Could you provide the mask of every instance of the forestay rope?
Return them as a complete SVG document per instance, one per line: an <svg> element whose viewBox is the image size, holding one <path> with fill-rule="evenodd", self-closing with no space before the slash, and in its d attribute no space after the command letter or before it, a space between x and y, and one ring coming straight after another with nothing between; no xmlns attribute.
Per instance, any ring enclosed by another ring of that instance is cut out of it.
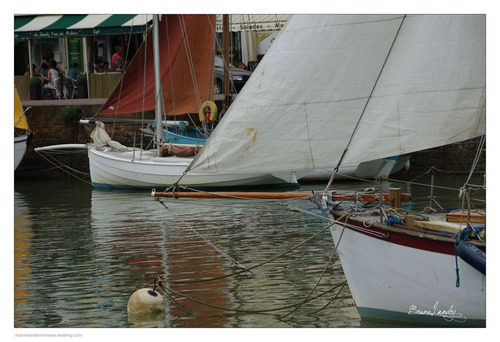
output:
<svg viewBox="0 0 500 342"><path fill-rule="evenodd" d="M397 38L399 35L402 26L407 15L404 15L402 19L399 27L396 33L390 48L389 49L383 64L377 77L374 83L360 116L359 116L358 120L342 154L336 166L324 191L322 192L326 193L330 187L349 147L355 134L363 116L364 116L366 110L374 91L376 87L390 55Z"/></svg>

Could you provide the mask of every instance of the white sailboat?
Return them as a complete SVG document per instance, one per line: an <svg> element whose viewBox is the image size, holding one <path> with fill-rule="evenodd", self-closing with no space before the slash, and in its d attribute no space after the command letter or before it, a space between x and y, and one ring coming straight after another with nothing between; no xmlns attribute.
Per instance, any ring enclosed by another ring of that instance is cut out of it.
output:
<svg viewBox="0 0 500 342"><path fill-rule="evenodd" d="M22 107L17 89L14 87L14 142L14 170L16 170L23 158L33 135L34 134L30 130L26 119L25 112Z"/></svg>
<svg viewBox="0 0 500 342"><path fill-rule="evenodd" d="M485 135L485 69L485 15L334 15L304 16L298 15L291 18L227 113L191 165L188 171L228 173L279 172L339 167L440 146ZM373 215L368 219L354 212L348 215L338 207L327 188L317 201L319 208L335 222L331 231L350 288L362 319L385 319L428 324L468 326L473 325L484 326L486 317L485 272L485 238L462 241L467 235L459 233L466 227L477 228L463 213L461 223L443 222L443 218L429 218L430 225L407 222L406 226L399 224L374 223ZM451 226L453 236L438 232Z"/></svg>
<svg viewBox="0 0 500 342"><path fill-rule="evenodd" d="M213 49L215 22L215 15L154 15L152 28L141 48L132 61L122 79L101 109L98 115L115 115L136 113L155 109L156 128L162 128L163 115L179 115L189 113L197 113L205 102L201 98L210 95L213 76ZM258 171L251 174L242 174L238 173L219 175L210 173L196 172L185 175L185 171L193 159L193 156L161 156L161 146L167 145L160 129L156 129L155 143L156 149L145 151L124 146L112 140L106 132L103 124L99 123L92 134L93 143L80 147L88 149L91 182L95 188L136 188L167 187L175 184L199 189L266 186L273 187L299 187L294 172L265 173ZM39 152L66 147L60 145L35 149ZM68 149L76 145L66 145Z"/></svg>
<svg viewBox="0 0 500 342"><path fill-rule="evenodd" d="M131 151L113 147L97 147L89 145L88 150L91 179L94 187L139 187L148 188L158 186L170 186L180 180L179 185L197 188L210 188L256 186L298 186L294 173L267 173L257 172L250 174L238 174L216 175L197 172L181 177L193 158L176 156L164 157L160 155L160 148L150 152ZM155 82L155 97L156 127L162 127L161 123L163 118L164 98L163 93L171 89L162 90L160 63L159 25L168 25L166 39L171 39L167 43L170 49L175 49L171 38L176 28L182 38L178 40L178 50L182 45L195 44L197 43L187 41L190 22L175 16L163 16L161 21L155 14L153 25L153 43ZM209 31L204 33L204 36L212 36L209 27L209 16L197 16L198 22L204 22L204 29ZM157 146L161 146L164 138L161 130L157 128L156 141ZM204 45L211 48L213 39L209 39ZM192 58L192 51L185 53ZM171 58L179 58L177 55ZM182 75L185 79L188 75ZM198 88L196 92L202 92ZM200 107L202 102L198 102Z"/></svg>

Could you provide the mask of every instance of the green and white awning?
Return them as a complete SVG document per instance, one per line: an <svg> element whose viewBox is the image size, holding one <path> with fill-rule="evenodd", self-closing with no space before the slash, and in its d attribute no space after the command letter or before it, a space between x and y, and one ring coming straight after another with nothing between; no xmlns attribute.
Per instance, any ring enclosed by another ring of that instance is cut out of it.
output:
<svg viewBox="0 0 500 342"><path fill-rule="evenodd" d="M71 15L16 15L14 18L14 38L22 39L25 38L55 38L121 34L139 33L146 31L147 23L152 19L152 15L119 14L115 15L78 15L75 14Z"/></svg>

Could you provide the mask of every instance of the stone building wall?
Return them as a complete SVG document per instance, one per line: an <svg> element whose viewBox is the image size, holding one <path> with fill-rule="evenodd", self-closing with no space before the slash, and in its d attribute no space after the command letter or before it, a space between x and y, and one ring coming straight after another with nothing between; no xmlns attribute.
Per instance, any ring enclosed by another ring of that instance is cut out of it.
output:
<svg viewBox="0 0 500 342"><path fill-rule="evenodd" d="M480 138L476 138L462 142L413 153L410 162L411 166L409 172L413 173L424 172L433 166L442 171L452 173L469 173L473 164L480 142ZM480 154L480 157L477 165L475 171L482 173L486 171L486 142Z"/></svg>

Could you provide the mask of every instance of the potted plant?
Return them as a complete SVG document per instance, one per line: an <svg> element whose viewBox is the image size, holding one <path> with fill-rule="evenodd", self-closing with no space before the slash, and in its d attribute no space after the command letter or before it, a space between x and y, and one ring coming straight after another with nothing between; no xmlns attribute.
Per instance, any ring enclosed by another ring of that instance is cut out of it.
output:
<svg viewBox="0 0 500 342"><path fill-rule="evenodd" d="M40 100L41 98L41 78L39 77L34 77L30 78L30 99L33 100Z"/></svg>
<svg viewBox="0 0 500 342"><path fill-rule="evenodd" d="M88 97L87 82L87 78L85 74L81 74L83 75L79 75L77 79L77 89L78 97L81 98L86 98Z"/></svg>
<svg viewBox="0 0 500 342"><path fill-rule="evenodd" d="M62 108L61 113L62 120L64 121L65 125L70 126L71 130L71 134L73 142L77 142L77 132L78 126L77 121L79 120L81 112L77 107L73 105L69 105Z"/></svg>
<svg viewBox="0 0 500 342"><path fill-rule="evenodd" d="M66 106L62 108L61 113L62 118L65 124L72 124L75 120L78 114L78 110L76 106L70 105L71 106Z"/></svg>

